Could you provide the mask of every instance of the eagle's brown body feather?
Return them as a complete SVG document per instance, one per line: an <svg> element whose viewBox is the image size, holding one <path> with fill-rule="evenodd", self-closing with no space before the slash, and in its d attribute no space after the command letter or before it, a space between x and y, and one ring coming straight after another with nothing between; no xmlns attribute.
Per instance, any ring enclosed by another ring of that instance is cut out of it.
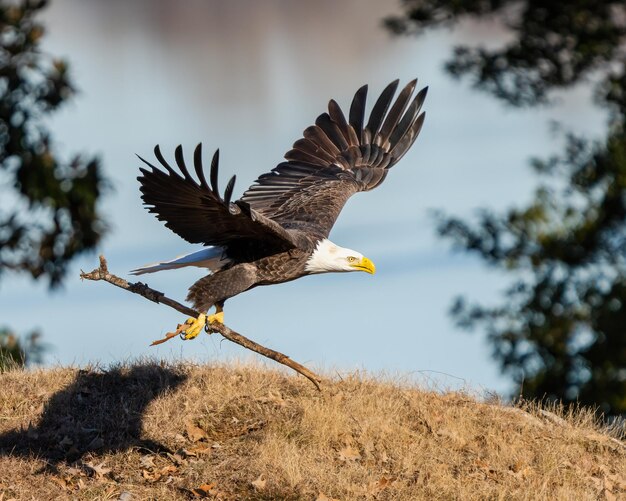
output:
<svg viewBox="0 0 626 501"><path fill-rule="evenodd" d="M196 310L205 311L217 303L221 303L227 299L257 286L281 283L294 280L310 273L305 270L306 262L310 257L312 251L295 249L247 263L237 264L229 268L202 278L195 282L189 290L187 301L191 302Z"/></svg>

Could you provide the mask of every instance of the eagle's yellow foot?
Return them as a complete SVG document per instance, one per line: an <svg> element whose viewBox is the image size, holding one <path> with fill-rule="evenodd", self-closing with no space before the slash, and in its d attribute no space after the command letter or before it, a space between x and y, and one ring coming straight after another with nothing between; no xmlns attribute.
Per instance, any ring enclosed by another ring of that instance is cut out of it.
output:
<svg viewBox="0 0 626 501"><path fill-rule="evenodd" d="M150 345L156 345L161 344L176 336L180 335L182 339L187 340L193 339L198 336L200 332L204 329L209 333L208 326L216 323L223 324L224 320L224 315L222 306L216 304L216 310L214 314L210 315L201 314L196 318L191 317L186 320L185 323L178 325L176 330L172 332L168 332L164 338L155 341Z"/></svg>
<svg viewBox="0 0 626 501"><path fill-rule="evenodd" d="M216 312L213 314L208 316L206 320L207 324L214 323L218 323L223 324L224 322L224 315L223 308L219 306L216 306Z"/></svg>
<svg viewBox="0 0 626 501"><path fill-rule="evenodd" d="M185 340L193 339L198 336L205 326L207 322L207 318L205 314L201 314L196 318L188 318L184 324L178 326L177 332L178 330L181 334L181 337Z"/></svg>
<svg viewBox="0 0 626 501"><path fill-rule="evenodd" d="M206 321L207 325L212 324L223 324L224 322L224 308L216 303L215 308L215 313L206 317Z"/></svg>

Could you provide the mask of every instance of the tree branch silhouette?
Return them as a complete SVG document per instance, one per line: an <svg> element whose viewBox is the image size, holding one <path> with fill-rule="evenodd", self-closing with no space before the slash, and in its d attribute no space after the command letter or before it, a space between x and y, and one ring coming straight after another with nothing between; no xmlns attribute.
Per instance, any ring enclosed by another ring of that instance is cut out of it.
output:
<svg viewBox="0 0 626 501"><path fill-rule="evenodd" d="M130 292L140 295L153 302L166 305L186 315L198 317L198 312L166 296L161 292L154 290L142 282L131 283L109 272L106 258L101 254L99 267L88 273L81 271L80 278L95 281L105 281ZM225 338L248 349L273 360L294 370L305 377L313 383L317 389L321 391L320 385L321 379L315 373L281 353L263 346L251 340L223 324L217 323L211 323L206 326L207 333L219 333ZM152 345L159 344L175 336L169 334L164 339L153 342Z"/></svg>

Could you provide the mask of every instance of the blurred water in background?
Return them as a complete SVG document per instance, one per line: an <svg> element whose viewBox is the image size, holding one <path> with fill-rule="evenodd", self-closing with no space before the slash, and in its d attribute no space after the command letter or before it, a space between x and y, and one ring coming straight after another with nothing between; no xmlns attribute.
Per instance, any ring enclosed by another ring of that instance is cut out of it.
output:
<svg viewBox="0 0 626 501"><path fill-rule="evenodd" d="M397 0L291 1L133 0L56 0L44 17L48 32L44 45L49 53L67 57L81 95L53 119L52 128L63 153L98 153L114 188L102 201L111 229L100 250L106 255L112 272L122 276L133 267L195 250L142 208L136 178L139 165L135 152L150 160L153 146L158 142L167 158L180 142L190 155L197 142L203 142L206 162L216 147L221 149L221 179L237 174L236 197L261 173L271 169L333 97L347 110L355 89L368 82L371 100L392 80L399 77L402 84L415 77L430 88L426 104L427 119L419 139L378 190L351 198L330 236L335 243L361 251L377 264L377 274L322 275L274 287L259 287L226 303L226 323L244 334L313 367L343 371L358 368L415 374L417 378L439 387L467 387L503 391L510 385L499 375L483 337L457 331L446 314L453 296L462 292L477 300L494 300L506 281L467 256L454 255L435 235L429 209L438 208L461 215L481 205L502 208L528 199L536 182L528 166L528 158L558 152L563 141L550 133L549 120L560 120L571 130L598 137L604 129L604 116L592 107L590 93L584 88L573 89L553 108L529 111L511 110L444 74L443 62L460 38L499 44L507 34L495 24L467 24L453 33L441 31L418 38L393 38L382 27L382 18L397 11ZM176 312L101 283L81 283L77 273L97 267L96 254L76 262L62 290L50 295L44 284L9 276L0 283L0 320L21 333L39 327L54 348L48 363L110 363L145 356L203 361L252 356L215 336L184 343L176 339L154 349L147 346L184 319ZM187 287L203 274L196 268L147 276L146 283L171 297L184 299Z"/></svg>

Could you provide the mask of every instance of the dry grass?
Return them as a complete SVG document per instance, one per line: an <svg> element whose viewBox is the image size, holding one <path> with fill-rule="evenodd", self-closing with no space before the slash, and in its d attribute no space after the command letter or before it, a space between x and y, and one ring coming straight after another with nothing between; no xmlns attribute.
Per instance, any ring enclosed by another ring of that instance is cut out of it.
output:
<svg viewBox="0 0 626 501"><path fill-rule="evenodd" d="M591 412L583 410L567 415L530 405L523 408L477 401L462 393L433 393L406 384L355 375L346 379L325 382L322 394L301 378L256 367L139 365L105 371L64 369L0 373L0 500L86 499L157 500L197 498L279 500L375 499L382 500L456 499L626 499L626 445L598 426Z"/></svg>

